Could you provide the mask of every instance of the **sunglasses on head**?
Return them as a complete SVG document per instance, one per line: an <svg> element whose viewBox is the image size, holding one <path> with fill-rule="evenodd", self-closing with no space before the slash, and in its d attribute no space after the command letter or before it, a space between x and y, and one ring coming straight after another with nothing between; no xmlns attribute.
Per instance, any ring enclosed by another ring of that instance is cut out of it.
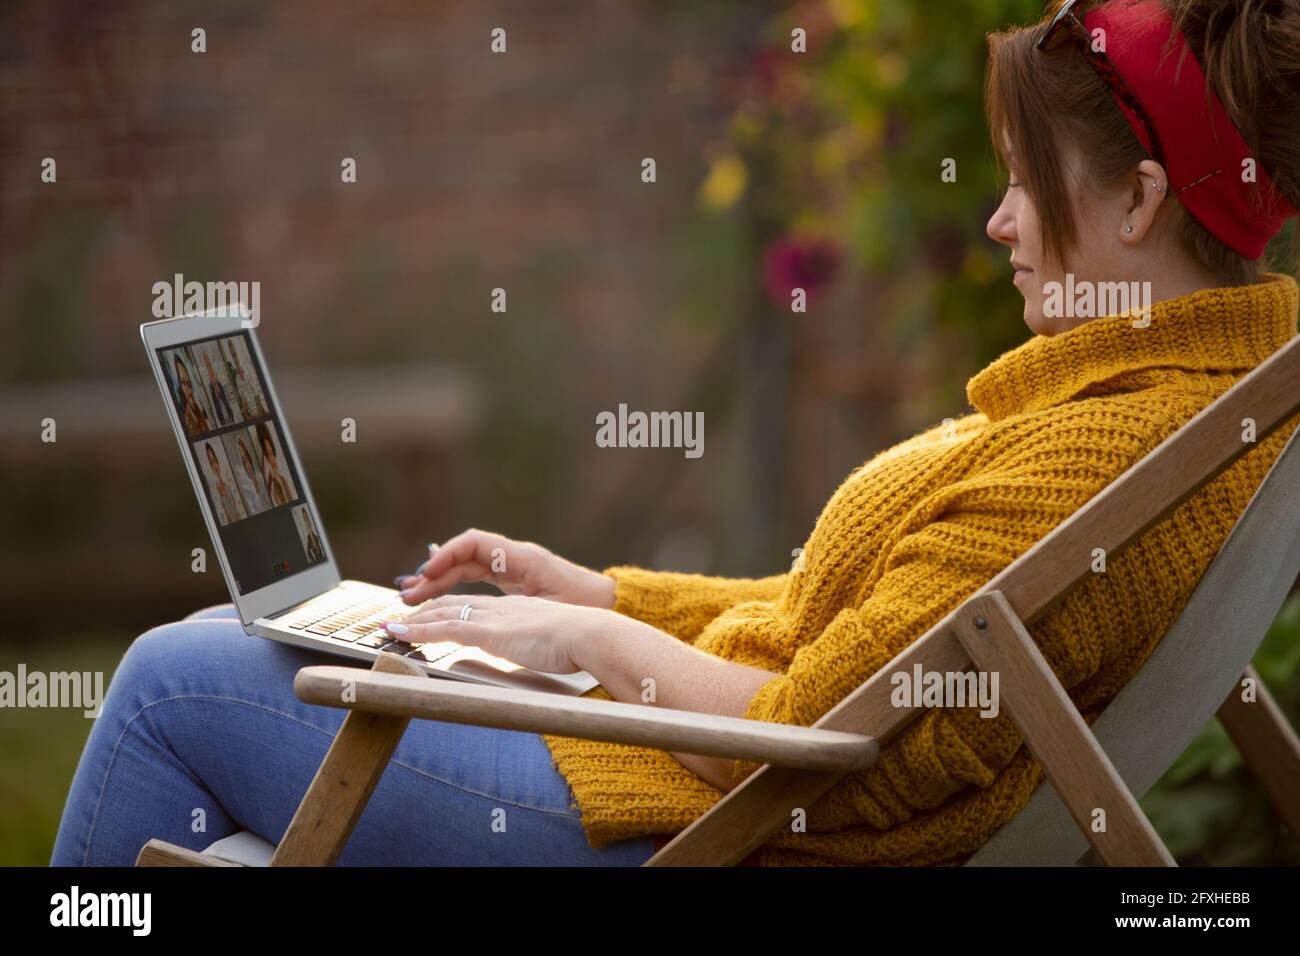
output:
<svg viewBox="0 0 1300 956"><path fill-rule="evenodd" d="M1036 50L1051 50L1067 39L1071 39L1117 100L1129 109L1147 134L1151 146L1149 152L1152 158L1167 170L1168 166L1154 125L1138 99L1104 51L1095 49L1092 34L1075 11L1083 0L1067 0L1062 5L1037 42ZM1222 171L1217 169L1171 192L1175 196L1218 174Z"/></svg>
<svg viewBox="0 0 1300 956"><path fill-rule="evenodd" d="M1105 52L1095 49L1092 34L1075 11L1082 0L1066 0L1035 45L1037 50L1052 50L1068 39L1072 40L1088 62L1117 99L1132 111L1149 137L1152 159L1167 168L1163 152L1154 126L1140 103Z"/></svg>

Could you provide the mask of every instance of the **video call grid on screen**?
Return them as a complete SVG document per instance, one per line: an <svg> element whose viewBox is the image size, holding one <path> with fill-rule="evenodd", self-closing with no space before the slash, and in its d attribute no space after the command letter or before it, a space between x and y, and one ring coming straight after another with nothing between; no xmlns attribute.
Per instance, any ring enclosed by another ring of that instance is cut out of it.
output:
<svg viewBox="0 0 1300 956"><path fill-rule="evenodd" d="M327 560L317 523L302 492L295 462L286 454L278 410L271 406L263 374L244 331L157 348L158 357L219 533L239 594L247 594Z"/></svg>

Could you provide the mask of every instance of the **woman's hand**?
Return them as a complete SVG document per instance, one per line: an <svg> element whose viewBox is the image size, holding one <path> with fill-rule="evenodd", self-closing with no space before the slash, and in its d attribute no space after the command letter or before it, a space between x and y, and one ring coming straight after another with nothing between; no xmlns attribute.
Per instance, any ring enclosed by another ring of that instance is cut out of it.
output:
<svg viewBox="0 0 1300 956"><path fill-rule="evenodd" d="M432 600L399 622L387 622L384 626L387 632L400 641L417 644L449 641L480 648L488 653L533 669L553 673L573 673L584 669L576 661L574 653L582 642L590 641L603 624L615 624L622 619L610 612L527 596L446 595ZM461 620L462 610L467 603L474 605L468 619Z"/></svg>
<svg viewBox="0 0 1300 956"><path fill-rule="evenodd" d="M431 544L429 558L413 575L397 579L405 603L413 605L444 595L459 583L489 581L506 594L538 597L558 603L608 609L614 605L615 584L612 578L569 561L534 543L514 541L496 533L469 529L440 546Z"/></svg>
<svg viewBox="0 0 1300 956"><path fill-rule="evenodd" d="M549 673L589 672L616 701L742 718L756 693L779 674L709 655L645 623L614 612L522 596L447 595L432 600L400 622L387 622L385 630L400 641L418 644L449 641L478 648L521 665ZM734 761L729 759L673 752L678 761L724 793L739 783L733 776ZM467 620L460 620L465 603L474 605Z"/></svg>

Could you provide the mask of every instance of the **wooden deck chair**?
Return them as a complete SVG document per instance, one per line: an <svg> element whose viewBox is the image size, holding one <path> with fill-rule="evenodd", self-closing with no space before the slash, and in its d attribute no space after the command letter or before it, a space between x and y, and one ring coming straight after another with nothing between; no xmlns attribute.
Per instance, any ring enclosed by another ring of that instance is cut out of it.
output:
<svg viewBox="0 0 1300 956"><path fill-rule="evenodd" d="M1300 428L1294 433L1175 623L1140 670L1089 728L1025 629L1089 575L1094 547L1113 555L1131 543L1254 446L1243 440L1243 420L1251 419L1261 440L1300 412L1300 339L1298 335L1128 470L808 728L659 708L432 679L400 656L382 655L371 669L329 665L304 667L295 677L294 692L305 702L351 709L278 846L246 832L223 839L201 853L153 839L142 848L136 864L144 866L334 865L412 717L641 745L681 752L754 760L764 765L654 855L645 865L734 865L790 822L792 808L810 806L846 774L872 766L883 745L923 711L892 706L890 675L921 664L926 671L999 671L1002 704L1047 776L1048 783L968 861L968 865L1070 865L1088 850L1108 865L1174 865L1171 857L1137 802L1216 712L1291 830L1300 836L1300 742L1248 664L1300 569ZM1244 703L1238 681L1254 681L1256 702ZM1105 811L1105 829L1093 828L1097 810Z"/></svg>
<svg viewBox="0 0 1300 956"><path fill-rule="evenodd" d="M1300 836L1300 779L1295 736L1249 663L1300 573L1300 429L1296 430L1180 614L1138 673L1122 689L1089 728L1130 791L1139 799L1157 782L1217 712L1221 722L1269 794L1290 830ZM1053 786L1045 783L1037 789L1028 804L967 862L968 866L1025 865L1069 865L1088 855L1088 845ZM1241 683L1249 679L1258 701L1244 704ZM1269 741L1284 746L1278 754L1271 751ZM1254 724L1257 715L1266 721L1261 727Z"/></svg>

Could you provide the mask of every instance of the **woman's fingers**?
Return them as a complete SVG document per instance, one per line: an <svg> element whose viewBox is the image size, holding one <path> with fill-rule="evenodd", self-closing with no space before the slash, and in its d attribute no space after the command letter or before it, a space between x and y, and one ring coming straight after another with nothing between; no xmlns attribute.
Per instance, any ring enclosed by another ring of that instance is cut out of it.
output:
<svg viewBox="0 0 1300 956"><path fill-rule="evenodd" d="M470 529L454 537L430 553L429 560L423 565L422 575L431 580L435 580L456 566L463 564L475 564L487 569L491 567L494 549L505 547L506 540L501 536L474 529Z"/></svg>
<svg viewBox="0 0 1300 956"><path fill-rule="evenodd" d="M441 619L427 620L423 622L409 623L407 621L387 623L384 629L395 639L411 644L439 643L448 641L466 645L485 647L490 635L489 629L478 623L460 620L458 616Z"/></svg>
<svg viewBox="0 0 1300 956"><path fill-rule="evenodd" d="M409 605L418 604L428 599L442 596L458 584L482 581L489 577L489 569L476 563L469 563L452 566L447 572L433 579L423 576L411 578L409 587L403 588L402 600Z"/></svg>
<svg viewBox="0 0 1300 956"><path fill-rule="evenodd" d="M571 673L577 670L566 639L567 628L558 624L552 609L564 607L538 598L512 596L446 595L428 602L401 621L387 622L383 627L392 636L411 645L449 642L476 647L491 655L546 672ZM588 612L575 608L564 608L564 614L580 615ZM465 617L466 604L473 606Z"/></svg>
<svg viewBox="0 0 1300 956"><path fill-rule="evenodd" d="M394 585L400 590L404 590L412 586L422 579L422 573L424 565L423 563L409 574L403 574L399 575L394 578ZM431 549L437 546L431 544Z"/></svg>
<svg viewBox="0 0 1300 956"><path fill-rule="evenodd" d="M415 644L447 641L482 646L488 634L482 620L490 613L490 605L494 599L490 596L446 595L427 602L424 606L399 622L385 622L384 629L392 636L404 642ZM470 617L478 616L478 620L461 620L465 604L474 604Z"/></svg>
<svg viewBox="0 0 1300 956"><path fill-rule="evenodd" d="M454 537L442 545L431 545L429 558L418 570L418 574L404 577L395 582L404 593L403 600L409 604L415 604L432 597L440 596L458 584L492 580L497 576L494 568L505 555L512 542L498 534L470 529Z"/></svg>
<svg viewBox="0 0 1300 956"><path fill-rule="evenodd" d="M405 625L428 623L451 619L459 619L465 605L472 604L471 616L481 617L490 613L493 596L487 595L445 595L428 601L421 607L403 619L400 623Z"/></svg>

